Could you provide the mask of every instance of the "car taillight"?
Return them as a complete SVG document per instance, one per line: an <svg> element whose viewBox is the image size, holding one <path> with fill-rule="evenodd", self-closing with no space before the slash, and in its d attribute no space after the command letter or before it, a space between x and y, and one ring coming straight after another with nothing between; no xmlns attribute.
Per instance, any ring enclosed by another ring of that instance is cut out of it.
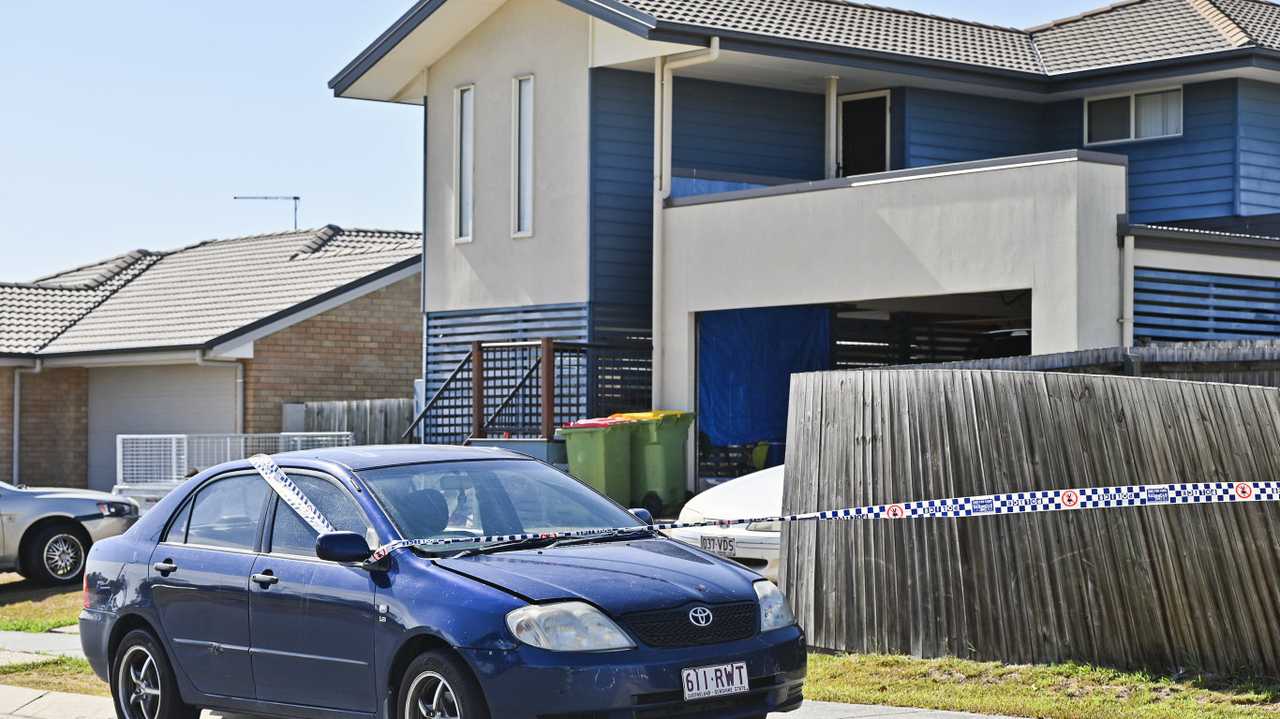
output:
<svg viewBox="0 0 1280 719"><path fill-rule="evenodd" d="M89 590L88 572L86 570L83 574L82 584L83 602L83 608L88 610L91 606L91 600Z"/></svg>

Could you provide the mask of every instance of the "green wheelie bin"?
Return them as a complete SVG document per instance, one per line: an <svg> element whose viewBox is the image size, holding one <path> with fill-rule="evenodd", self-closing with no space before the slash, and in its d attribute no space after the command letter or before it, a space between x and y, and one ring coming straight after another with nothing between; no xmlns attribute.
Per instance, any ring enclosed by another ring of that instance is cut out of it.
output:
<svg viewBox="0 0 1280 719"><path fill-rule="evenodd" d="M622 419L604 418L577 421L566 428L558 430L557 435L565 440L570 473L576 478L624 506L628 506L632 498L632 429L637 423Z"/></svg>
<svg viewBox="0 0 1280 719"><path fill-rule="evenodd" d="M631 456L632 506L646 508L654 517L674 518L687 499L687 473L686 456L689 432L694 419L694 413L679 411L651 411L653 412L616 414L612 418L634 421L634 427L631 433Z"/></svg>

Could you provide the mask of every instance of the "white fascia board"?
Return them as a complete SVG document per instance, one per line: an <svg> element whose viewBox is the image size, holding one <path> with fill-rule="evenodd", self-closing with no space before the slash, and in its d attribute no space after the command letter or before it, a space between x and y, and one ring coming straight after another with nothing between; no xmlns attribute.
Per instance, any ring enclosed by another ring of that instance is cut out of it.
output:
<svg viewBox="0 0 1280 719"><path fill-rule="evenodd" d="M704 49L706 47L648 40L612 24L593 17L590 21L590 46L591 50L590 67L594 68L621 65L640 60Z"/></svg>
<svg viewBox="0 0 1280 719"><path fill-rule="evenodd" d="M209 360L217 361L228 360L253 359L254 355L254 341L250 341L239 343L240 344L230 343L220 346L227 348L217 354L211 353L206 353L205 358Z"/></svg>
<svg viewBox="0 0 1280 719"><path fill-rule="evenodd" d="M104 354L43 358L43 364L45 368L74 367L90 368L95 367L196 364L198 354L192 350L178 351L102 353Z"/></svg>
<svg viewBox="0 0 1280 719"><path fill-rule="evenodd" d="M206 353L206 357L233 357L239 352L243 352L244 346L300 323L420 273L422 268L419 262L410 266L359 286L322 302L313 305L223 343L212 347Z"/></svg>
<svg viewBox="0 0 1280 719"><path fill-rule="evenodd" d="M18 358L14 357L8 358L4 357L0 357L0 367L22 367L26 368L35 366L35 360L31 359Z"/></svg>

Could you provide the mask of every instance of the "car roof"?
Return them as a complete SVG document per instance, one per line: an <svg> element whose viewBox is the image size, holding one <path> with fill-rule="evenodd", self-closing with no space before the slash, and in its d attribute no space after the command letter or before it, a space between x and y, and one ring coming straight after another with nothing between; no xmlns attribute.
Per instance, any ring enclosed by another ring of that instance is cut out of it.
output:
<svg viewBox="0 0 1280 719"><path fill-rule="evenodd" d="M288 452L275 455L276 460L305 459L336 463L355 470L398 465L453 461L496 460L507 459L527 460L531 458L526 455L498 448L461 446L427 445L380 445L322 448Z"/></svg>

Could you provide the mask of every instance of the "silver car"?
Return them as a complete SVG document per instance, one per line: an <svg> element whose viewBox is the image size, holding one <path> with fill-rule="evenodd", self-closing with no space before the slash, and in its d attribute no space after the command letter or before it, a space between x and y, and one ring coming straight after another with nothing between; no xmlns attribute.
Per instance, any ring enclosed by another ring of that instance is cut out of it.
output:
<svg viewBox="0 0 1280 719"><path fill-rule="evenodd" d="M16 571L27 578L41 584L70 584L80 580L89 548L94 542L123 533L139 518L139 506L134 500L96 491L74 489L17 487L0 481L0 571Z"/></svg>

